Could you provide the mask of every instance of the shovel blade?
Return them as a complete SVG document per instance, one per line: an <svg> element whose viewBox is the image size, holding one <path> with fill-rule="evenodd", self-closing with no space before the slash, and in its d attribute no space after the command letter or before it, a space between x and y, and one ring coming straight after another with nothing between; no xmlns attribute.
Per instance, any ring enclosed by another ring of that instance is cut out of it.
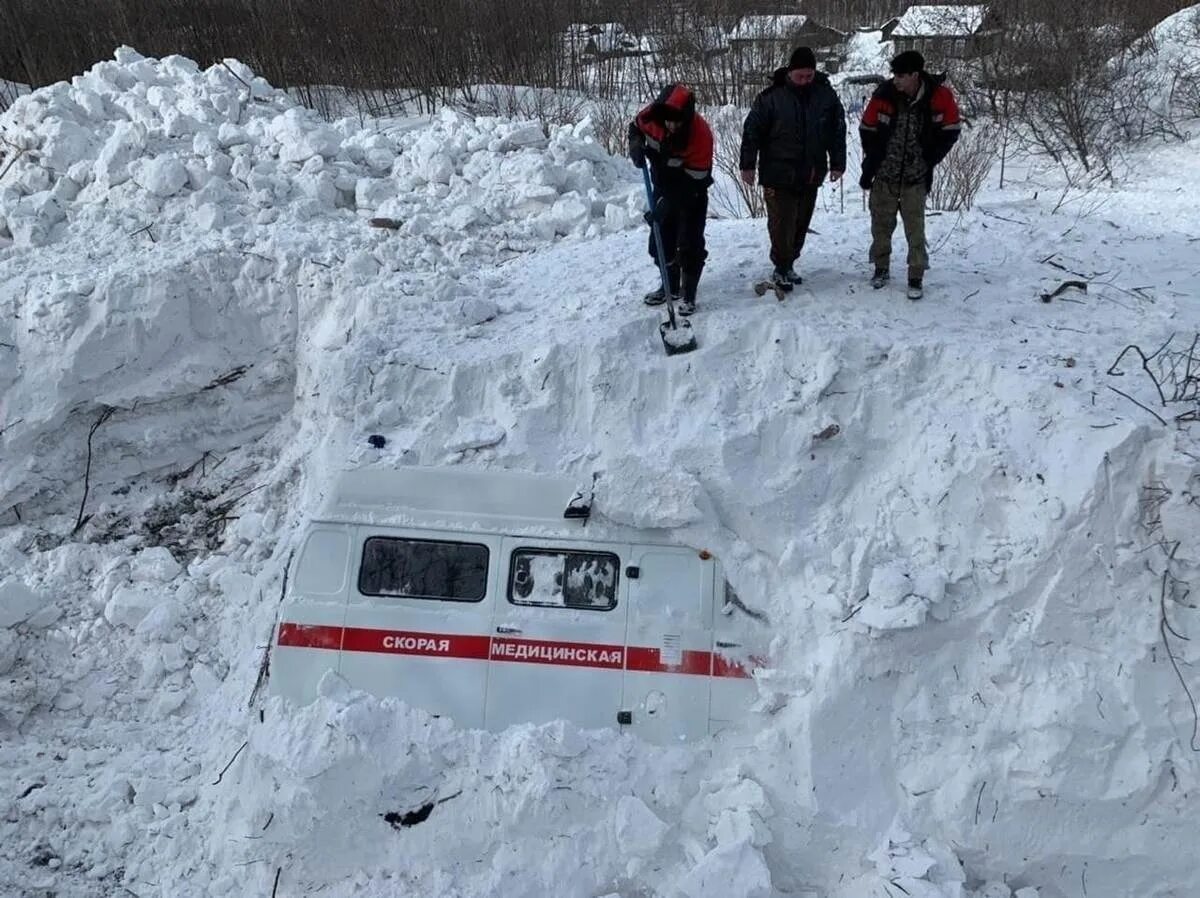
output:
<svg viewBox="0 0 1200 898"><path fill-rule="evenodd" d="M674 326L670 320L661 322L659 327L660 333L667 355L675 355L689 352L698 348L697 340L690 322L685 318L680 316L675 319Z"/></svg>

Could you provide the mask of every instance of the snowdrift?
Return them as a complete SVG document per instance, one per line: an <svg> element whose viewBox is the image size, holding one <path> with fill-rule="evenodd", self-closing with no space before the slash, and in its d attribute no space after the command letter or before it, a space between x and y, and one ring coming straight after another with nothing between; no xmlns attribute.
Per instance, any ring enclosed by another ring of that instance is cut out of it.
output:
<svg viewBox="0 0 1200 898"><path fill-rule="evenodd" d="M861 288L865 220L823 209L801 288L784 304L753 299L749 283L766 256L761 222L713 222L697 323L700 352L668 361L639 292L652 278L634 172L596 146L586 122L545 135L537 125L443 114L429 121L322 123L233 60L210 68L123 51L75 79L22 97L0 119L0 135L20 152L0 181L0 728L0 765L12 784L1 823L0 882L17 893L192 895L250 894L655 896L1025 898L1186 895L1198 889L1189 812L1199 770L1192 707L1195 613L1186 596L1200 565L1196 424L1171 421L1195 399L1160 406L1152 381L1131 356L1109 373L1125 345L1184 351L1199 328L1186 204L1169 221L1134 212L1164 181L1113 193L1103 213L1055 218L1039 200L1009 194L968 215L930 219L938 261L925 304ZM326 682L322 699L303 709L263 697L263 662L297 529L339 465L404 461L599 475L598 513L719 554L741 596L769 612L776 637L745 732L696 746L660 748L560 724L484 734ZM1041 301L1061 272L1046 261L1085 275L1090 291Z"/></svg>

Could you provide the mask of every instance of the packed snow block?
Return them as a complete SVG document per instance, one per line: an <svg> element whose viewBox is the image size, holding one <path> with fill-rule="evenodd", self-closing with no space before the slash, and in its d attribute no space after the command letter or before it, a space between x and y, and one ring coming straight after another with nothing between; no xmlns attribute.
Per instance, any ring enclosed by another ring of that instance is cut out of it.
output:
<svg viewBox="0 0 1200 898"><path fill-rule="evenodd" d="M125 182L130 178L130 164L142 155L146 146L146 130L143 126L127 121L118 121L115 125L113 131L99 152L94 166L95 182L106 190Z"/></svg>
<svg viewBox="0 0 1200 898"><path fill-rule="evenodd" d="M182 608L173 600L163 601L151 608L148 612L135 627L135 634L147 642L164 642L176 637L182 629L183 625Z"/></svg>
<svg viewBox="0 0 1200 898"><path fill-rule="evenodd" d="M224 226L225 220L225 213L223 207L213 203L204 203L196 212L193 218L198 228L203 231L210 232L218 230Z"/></svg>
<svg viewBox="0 0 1200 898"><path fill-rule="evenodd" d="M358 209L372 211L377 209L384 203L397 197L398 192L396 183L390 178L359 178L354 186L355 204Z"/></svg>
<svg viewBox="0 0 1200 898"><path fill-rule="evenodd" d="M715 894L727 898L769 898L773 893L769 870L760 852L747 841L718 846L703 857L676 885L672 893L673 898L712 898Z"/></svg>
<svg viewBox="0 0 1200 898"><path fill-rule="evenodd" d="M145 549L135 555L130 566L130 576L132 580L165 583L175 579L182 571L182 567L174 558L170 551L164 547L159 546Z"/></svg>
<svg viewBox="0 0 1200 898"><path fill-rule="evenodd" d="M125 626L132 629L137 627L162 599L161 589L154 587L149 588L138 586L125 585L116 589L104 608L104 618L114 626Z"/></svg>
<svg viewBox="0 0 1200 898"><path fill-rule="evenodd" d="M172 196L179 192L188 183L188 171L180 160L172 154L166 154L138 163L133 178L144 189L156 196L164 198Z"/></svg>
<svg viewBox="0 0 1200 898"><path fill-rule="evenodd" d="M14 668L19 654L18 641L17 637L10 629L0 629L0 676L7 674Z"/></svg>
<svg viewBox="0 0 1200 898"><path fill-rule="evenodd" d="M38 195L22 200L8 217L8 228L17 247L32 247L43 246L51 242L55 226L65 220L66 216L61 203L48 191L44 191Z"/></svg>
<svg viewBox="0 0 1200 898"><path fill-rule="evenodd" d="M930 610L930 601L918 592L913 579L904 571L894 565L880 565L873 570L868 590L868 595L855 619L859 624L883 630L915 628L924 622Z"/></svg>
<svg viewBox="0 0 1200 898"><path fill-rule="evenodd" d="M616 838L619 844L626 846L632 854L645 857L651 856L658 851L669 828L643 801L635 796L624 796L618 800L614 824Z"/></svg>
<svg viewBox="0 0 1200 898"><path fill-rule="evenodd" d="M58 173L66 173L73 164L91 154L94 148L95 140L92 132L73 121L54 121L45 128L43 141L40 151L40 160L41 164Z"/></svg>
<svg viewBox="0 0 1200 898"><path fill-rule="evenodd" d="M497 445L505 439L506 430L491 419L481 419L461 423L455 433L446 444L446 450L453 453L458 453L489 448Z"/></svg>
<svg viewBox="0 0 1200 898"><path fill-rule="evenodd" d="M499 307L494 302L476 297L471 297L463 301L459 308L459 316L466 325L478 325L494 320L499 314Z"/></svg>
<svg viewBox="0 0 1200 898"><path fill-rule="evenodd" d="M500 135L488 145L491 152L507 152L527 148L542 148L548 145L548 139L543 132L541 123L530 121L513 124L507 132Z"/></svg>
<svg viewBox="0 0 1200 898"><path fill-rule="evenodd" d="M0 583L0 629L11 628L25 622L49 602L46 598L36 593L22 581L13 576Z"/></svg>
<svg viewBox="0 0 1200 898"><path fill-rule="evenodd" d="M268 132L270 136L280 146L279 157L283 162L303 163L315 157L334 158L341 148L341 137L332 129L323 125L317 125L306 119L306 113L298 108L292 108L272 119Z"/></svg>

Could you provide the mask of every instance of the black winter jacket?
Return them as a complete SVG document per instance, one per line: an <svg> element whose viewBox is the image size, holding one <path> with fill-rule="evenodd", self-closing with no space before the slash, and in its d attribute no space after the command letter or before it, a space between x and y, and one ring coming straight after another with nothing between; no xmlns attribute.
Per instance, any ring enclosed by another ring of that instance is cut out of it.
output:
<svg viewBox="0 0 1200 898"><path fill-rule="evenodd" d="M787 69L781 68L775 72L772 86L761 92L755 100L745 121L740 154L740 169L744 171L758 169L762 187L791 189L820 184L829 170L845 171L846 165L846 130L844 109L827 76L818 72L812 84L804 88L795 87L787 79Z"/></svg>

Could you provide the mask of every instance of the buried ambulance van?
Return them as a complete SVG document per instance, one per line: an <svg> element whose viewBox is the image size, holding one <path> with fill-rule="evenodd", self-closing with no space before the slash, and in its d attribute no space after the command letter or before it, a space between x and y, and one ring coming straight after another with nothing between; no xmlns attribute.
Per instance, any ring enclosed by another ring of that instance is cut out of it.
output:
<svg viewBox="0 0 1200 898"><path fill-rule="evenodd" d="M302 704L314 700L320 679L333 672L352 686L379 696L393 696L468 728L502 729L510 725L565 719L587 728L619 726L657 743L700 737L734 723L755 700L752 653L770 638L761 616L745 607L730 591L718 562L706 551L652 541L644 531L607 524L574 482L561 477L457 468L364 468L341 474L323 511L307 527L293 570L270 661L270 690Z"/></svg>

